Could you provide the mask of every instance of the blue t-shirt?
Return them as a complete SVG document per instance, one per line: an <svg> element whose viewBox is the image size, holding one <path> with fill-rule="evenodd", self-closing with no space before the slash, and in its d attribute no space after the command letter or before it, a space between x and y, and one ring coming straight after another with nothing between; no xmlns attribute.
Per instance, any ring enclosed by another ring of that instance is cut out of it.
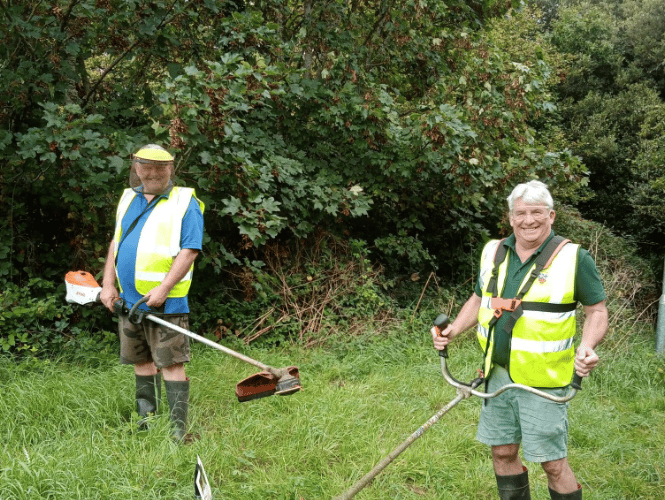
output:
<svg viewBox="0 0 665 500"><path fill-rule="evenodd" d="M141 232L158 200L169 196L170 192L156 196L149 204L145 197L139 189L122 220L122 235L120 243L116 242L117 248L117 258L116 262L118 278L122 291L120 295L125 301L128 307L132 307L142 296L135 288L135 267L138 243ZM182 223L180 247L190 249L201 250L203 235L203 215L197 201L192 197ZM189 312L187 296L180 298L168 298L164 305L164 314L184 314ZM127 232L136 219L138 221L131 232ZM143 303L139 309L149 310Z"/></svg>

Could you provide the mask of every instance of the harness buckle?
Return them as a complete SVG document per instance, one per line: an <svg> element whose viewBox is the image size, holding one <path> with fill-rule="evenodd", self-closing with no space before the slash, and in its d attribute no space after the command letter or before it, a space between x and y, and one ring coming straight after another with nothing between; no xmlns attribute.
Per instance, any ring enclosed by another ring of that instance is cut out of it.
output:
<svg viewBox="0 0 665 500"><path fill-rule="evenodd" d="M508 298L492 297L490 302L490 306L494 311L494 317L498 319L503 315L503 311L513 312L522 303L521 299L513 298Z"/></svg>

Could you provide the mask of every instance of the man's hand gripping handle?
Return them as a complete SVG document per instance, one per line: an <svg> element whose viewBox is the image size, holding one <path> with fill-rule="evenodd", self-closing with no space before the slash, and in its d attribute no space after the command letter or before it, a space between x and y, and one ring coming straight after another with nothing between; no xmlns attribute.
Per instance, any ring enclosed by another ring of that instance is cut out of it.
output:
<svg viewBox="0 0 665 500"><path fill-rule="evenodd" d="M436 330L438 336L441 337L441 333L447 328L450 323L450 320L448 316L444 314L440 314L434 321L434 327ZM439 350L439 354L441 357L448 358L447 346L444 346L443 350Z"/></svg>

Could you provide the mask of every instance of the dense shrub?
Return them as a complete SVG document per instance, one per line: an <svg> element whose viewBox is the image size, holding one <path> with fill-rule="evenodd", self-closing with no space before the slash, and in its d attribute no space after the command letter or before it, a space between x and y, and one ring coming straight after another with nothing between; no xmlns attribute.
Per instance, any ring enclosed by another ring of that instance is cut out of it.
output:
<svg viewBox="0 0 665 500"><path fill-rule="evenodd" d="M175 152L177 182L194 187L206 205L204 250L198 262L193 295L204 328L216 328L216 320L239 324L250 338L280 319L286 335L309 340L308 325L335 323L327 315L299 316L302 311L323 311L329 315L370 314L386 300L377 290L402 276L438 274L451 281L467 279L475 265L473 255L498 228L505 210L505 196L516 183L536 177L547 181L560 199L575 201L586 172L550 120L554 110L550 91L559 62L545 53L536 18L511 10L518 2L452 0L448 2L368 2L208 1L134 3L119 0L59 2L16 2L2 8L5 21L0 26L0 163L0 284L15 284L33 298L35 278L58 284L68 270L79 268L99 272L111 237L115 203L127 183L129 154L148 142L160 142ZM300 259L308 246L333 241L325 252ZM247 332L248 317L257 322ZM323 330L312 327L312 339ZM70 321L64 335L78 324ZM326 297L338 285L340 293ZM388 277L378 279L378 268Z"/></svg>
<svg viewBox="0 0 665 500"><path fill-rule="evenodd" d="M21 288L9 282L0 292L0 354L8 354L18 357L29 355L42 357L55 355L68 357L72 359L115 346L116 335L108 332L109 324L105 323L106 317L97 311L87 308L74 308L64 302L64 284L57 286L45 279L34 278Z"/></svg>
<svg viewBox="0 0 665 500"><path fill-rule="evenodd" d="M569 0L558 3L558 19L551 24L551 41L555 50L566 55L572 62L556 88L561 116L561 126L568 144L589 169L589 199L577 205L584 217L605 224L617 234L635 243L638 253L652 262L653 279L660 280L665 242L662 236L664 205L661 187L665 184L662 167L665 150L663 135L665 128L665 95L662 60L665 49L662 35L665 24L665 9L661 0L599 0L591 2Z"/></svg>

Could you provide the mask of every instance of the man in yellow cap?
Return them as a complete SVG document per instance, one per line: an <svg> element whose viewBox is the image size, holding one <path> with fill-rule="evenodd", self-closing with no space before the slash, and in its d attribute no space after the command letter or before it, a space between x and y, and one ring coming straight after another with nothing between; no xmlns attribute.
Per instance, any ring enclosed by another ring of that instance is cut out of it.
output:
<svg viewBox="0 0 665 500"><path fill-rule="evenodd" d="M193 264L202 247L204 203L197 199L193 189L174 186L172 180L174 171L173 156L161 146L151 144L143 147L133 156L130 177L131 188L124 190L117 209L114 238L111 242L104 270L101 299L105 306L113 312L113 303L120 296L130 308L143 297L148 297L147 302L139 307L161 313L172 324L188 329L188 293L192 280ZM122 364L133 364L135 369L137 411L143 422L158 410L161 392L161 373L164 379L171 418L175 424L174 437L180 441L186 439L187 419L189 396L189 380L185 373L184 363L190 360L189 338L169 328L148 321L135 325L122 315L119 320L120 360ZM116 279L120 292L116 288Z"/></svg>

